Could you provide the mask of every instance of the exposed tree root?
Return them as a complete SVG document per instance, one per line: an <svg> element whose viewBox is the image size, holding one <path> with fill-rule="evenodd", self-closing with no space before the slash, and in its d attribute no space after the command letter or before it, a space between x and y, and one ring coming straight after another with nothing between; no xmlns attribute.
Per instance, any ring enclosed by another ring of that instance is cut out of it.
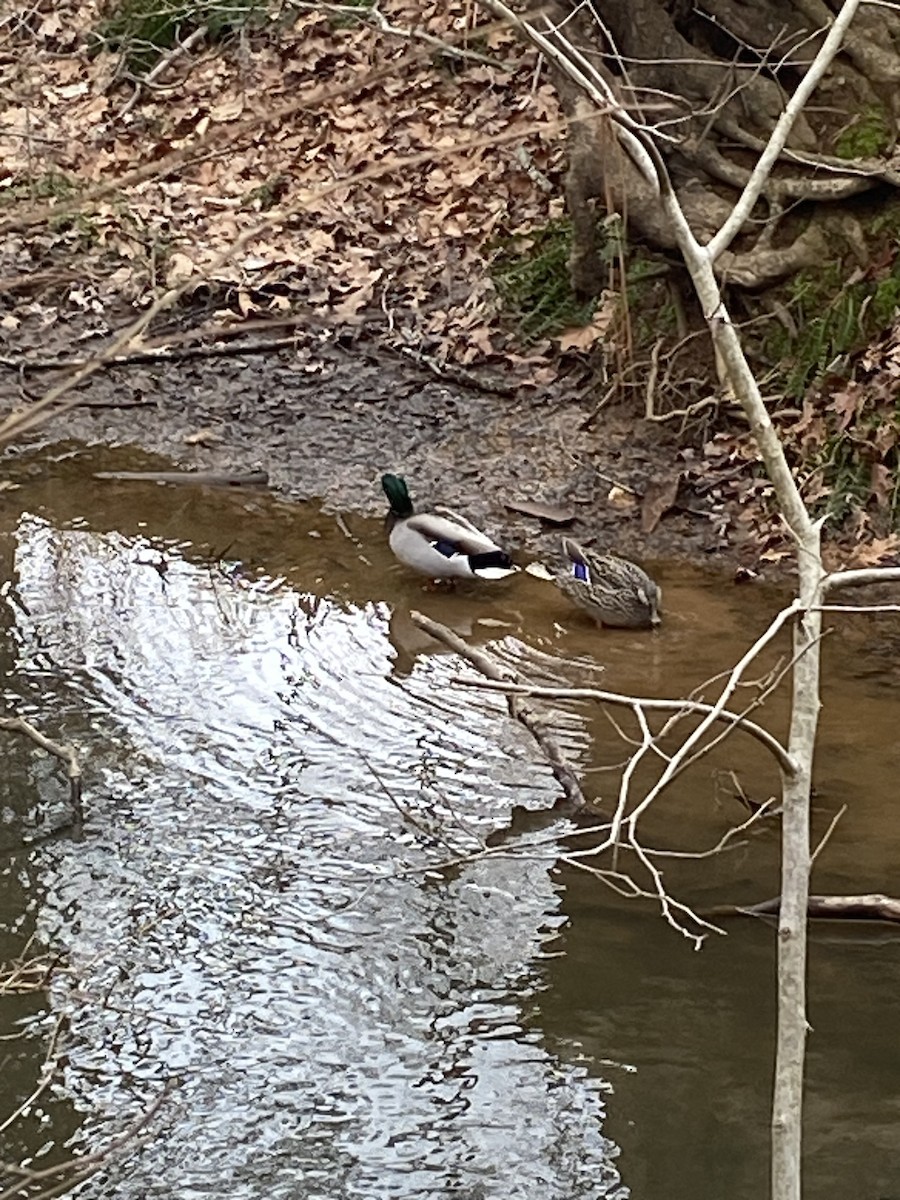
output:
<svg viewBox="0 0 900 1200"><path fill-rule="evenodd" d="M624 106L658 135L686 219L700 242L706 241L721 224L749 177L751 167L798 82L805 75L840 5L816 0L793 0L792 7L770 0L751 5L735 0L710 0L701 7L664 4L662 0L608 0L574 14L575 4L560 0L544 23L549 37L557 27L599 69ZM854 23L852 36L818 88L817 106L799 118L736 248L716 264L722 278L745 288L761 288L801 270L857 252L860 238L833 215L835 204L884 183L900 187L900 173L893 157L898 113L895 84L900 77L900 18L882 6ZM592 202L601 199L607 211L620 212L634 232L660 248L673 249L676 243L652 186L607 130L607 118L586 104L578 88L556 70L553 78L570 119L570 165L566 192L573 225L572 280L580 295L599 294L605 283ZM815 204L801 219L792 213L800 199Z"/></svg>

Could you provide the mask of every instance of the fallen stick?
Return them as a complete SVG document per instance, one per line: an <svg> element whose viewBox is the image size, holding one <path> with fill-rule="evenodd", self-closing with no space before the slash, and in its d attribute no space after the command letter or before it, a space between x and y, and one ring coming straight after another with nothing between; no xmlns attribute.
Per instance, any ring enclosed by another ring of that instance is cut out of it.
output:
<svg viewBox="0 0 900 1200"><path fill-rule="evenodd" d="M510 715L528 729L547 761L555 778L562 788L568 806L573 812L586 808L587 802L575 773L564 757L556 741L546 729L535 708L519 695L509 693L506 698ZM410 616L414 624L465 659L485 677L499 682L519 684L521 679L512 669L500 666L490 655L469 645L448 628L416 611L411 611Z"/></svg>
<svg viewBox="0 0 900 1200"><path fill-rule="evenodd" d="M145 482L155 482L169 484L185 484L234 487L241 486L256 486L268 484L268 473L261 471L243 474L209 471L105 471L94 473L94 478L101 480Z"/></svg>
<svg viewBox="0 0 900 1200"><path fill-rule="evenodd" d="M857 920L877 920L900 924L900 900L883 894L863 894L859 895L809 895L807 911L809 918ZM776 897L748 906L721 906L704 915L719 916L777 916L780 911L781 897Z"/></svg>

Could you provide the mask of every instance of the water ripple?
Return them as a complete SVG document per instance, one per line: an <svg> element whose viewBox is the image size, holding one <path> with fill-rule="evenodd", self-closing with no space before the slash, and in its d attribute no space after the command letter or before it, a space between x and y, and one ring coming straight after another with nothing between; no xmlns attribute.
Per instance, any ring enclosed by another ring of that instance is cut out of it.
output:
<svg viewBox="0 0 900 1200"><path fill-rule="evenodd" d="M390 609L384 604L356 606L292 589L231 579L168 550L165 574L152 568L153 546L117 535L58 529L32 517L20 529L16 680L23 702L53 674L60 723L92 746L87 839L47 846L38 857L42 931L66 949L81 979L76 989L58 983L53 1003L70 1014L73 1036L65 1087L85 1113L82 1136L89 1149L103 1143L126 1116L148 1104L163 1080L178 1080L158 1137L122 1169L87 1183L81 1195L131 1198L228 1196L234 1200L416 1196L593 1198L624 1196L602 1126L604 1097L597 1082L545 1049L538 1018L544 954L563 924L547 860L482 859L426 880L421 870L447 856L447 836L469 845L507 819L514 804L546 805L554 794L548 772L497 696L451 687L460 665L449 655L420 656L406 674L394 675Z"/></svg>

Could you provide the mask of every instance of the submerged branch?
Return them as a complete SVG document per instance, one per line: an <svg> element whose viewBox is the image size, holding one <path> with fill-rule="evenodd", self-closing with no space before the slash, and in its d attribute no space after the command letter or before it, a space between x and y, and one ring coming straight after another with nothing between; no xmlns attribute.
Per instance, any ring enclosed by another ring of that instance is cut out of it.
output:
<svg viewBox="0 0 900 1200"><path fill-rule="evenodd" d="M809 918L857 920L876 920L900 924L900 899L882 894L862 894L858 895L808 895L807 912ZM731 916L776 916L780 913L781 897L775 897L749 906L721 906L707 911L707 915L718 917Z"/></svg>
<svg viewBox="0 0 900 1200"><path fill-rule="evenodd" d="M647 711L667 712L688 715L694 713L707 716L714 714L716 720L725 722L735 728L740 728L763 744L776 759L780 767L787 772L793 771L793 761L784 746L763 727L733 711L705 702L694 700L660 699L631 696L595 688L576 688L554 687L491 679L485 681L460 679L460 685L505 692L511 695L527 695L542 699L588 699L603 703Z"/></svg>
<svg viewBox="0 0 900 1200"><path fill-rule="evenodd" d="M53 741L22 717L0 717L0 730L22 734L48 753L56 757L66 764L70 795L70 800L76 826L80 827L83 823L82 786L82 774L80 762L75 748L70 744L64 744Z"/></svg>
<svg viewBox="0 0 900 1200"><path fill-rule="evenodd" d="M506 697L510 714L524 726L536 741L572 809L579 810L586 806L587 802L575 772L565 759L558 744L548 731L537 713L521 696L514 692ZM410 615L413 623L466 660L489 681L516 689L520 684L520 677L508 667L502 667L488 654L470 646L445 626L413 610Z"/></svg>
<svg viewBox="0 0 900 1200"><path fill-rule="evenodd" d="M48 1200L71 1190L101 1170L137 1151L151 1137L146 1129L174 1088L174 1081L169 1081L147 1110L143 1113L122 1133L101 1150L38 1169L4 1163L0 1169L6 1178L0 1177L0 1200L14 1200L17 1196L31 1200Z"/></svg>

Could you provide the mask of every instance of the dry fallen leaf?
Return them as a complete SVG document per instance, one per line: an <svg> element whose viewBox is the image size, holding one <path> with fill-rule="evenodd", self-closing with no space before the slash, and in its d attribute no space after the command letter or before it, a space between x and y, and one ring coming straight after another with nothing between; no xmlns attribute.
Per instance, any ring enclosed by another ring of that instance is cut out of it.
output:
<svg viewBox="0 0 900 1200"><path fill-rule="evenodd" d="M862 567L875 566L886 557L896 554L900 546L900 535L892 534L884 538L876 538L864 546L857 547L853 557L856 563Z"/></svg>
<svg viewBox="0 0 900 1200"><path fill-rule="evenodd" d="M551 571L543 564L539 562L534 562L527 564L524 568L524 572L534 577L547 581L552 581L556 578Z"/></svg>
<svg viewBox="0 0 900 1200"><path fill-rule="evenodd" d="M204 428L184 436L183 440L185 444L190 446L199 445L207 445L213 443L217 443L223 440L221 434L210 428Z"/></svg>
<svg viewBox="0 0 900 1200"><path fill-rule="evenodd" d="M633 507L637 504L638 498L635 493L620 486L614 485L607 494L607 502L616 507L623 509Z"/></svg>
<svg viewBox="0 0 900 1200"><path fill-rule="evenodd" d="M678 490L681 475L677 473L669 479L651 481L645 488L641 504L641 529L643 533L648 534L653 532L664 514L674 505Z"/></svg>
<svg viewBox="0 0 900 1200"><path fill-rule="evenodd" d="M597 341L603 338L608 331L614 314L610 304L602 304L595 313L590 322L586 326L567 329L555 339L558 343L561 351L572 349L584 351L588 349Z"/></svg>
<svg viewBox="0 0 900 1200"><path fill-rule="evenodd" d="M176 252L171 255L167 265L166 282L169 287L176 286L188 279L195 273L195 264L186 254Z"/></svg>
<svg viewBox="0 0 900 1200"><path fill-rule="evenodd" d="M533 517L553 525L562 526L571 524L576 518L575 512L570 509L557 505L540 502L518 501L507 501L504 506L509 510Z"/></svg>

